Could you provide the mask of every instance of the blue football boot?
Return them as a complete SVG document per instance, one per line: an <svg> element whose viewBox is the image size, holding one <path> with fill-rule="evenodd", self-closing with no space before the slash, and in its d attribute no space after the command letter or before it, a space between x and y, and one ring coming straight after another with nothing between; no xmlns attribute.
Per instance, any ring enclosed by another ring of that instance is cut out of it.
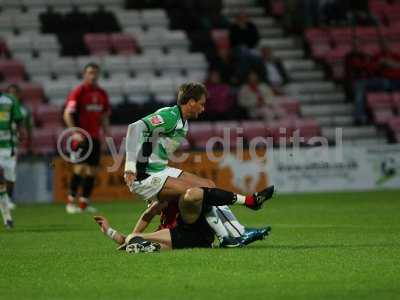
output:
<svg viewBox="0 0 400 300"><path fill-rule="evenodd" d="M241 243L245 245L251 244L252 243L258 240L262 240L265 239L266 236L268 236L272 228L269 226L268 226L264 228L246 228L244 233L241 238Z"/></svg>

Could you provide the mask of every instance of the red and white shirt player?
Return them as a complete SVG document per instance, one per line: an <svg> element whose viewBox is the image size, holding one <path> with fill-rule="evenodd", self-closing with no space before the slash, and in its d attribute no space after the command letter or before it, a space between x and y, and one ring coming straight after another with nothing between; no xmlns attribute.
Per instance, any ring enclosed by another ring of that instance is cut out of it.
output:
<svg viewBox="0 0 400 300"><path fill-rule="evenodd" d="M77 113L77 126L88 132L92 139L99 140L103 117L111 112L108 95L105 90L96 85L91 85L84 83L82 83L72 90L67 99L65 109L70 113Z"/></svg>

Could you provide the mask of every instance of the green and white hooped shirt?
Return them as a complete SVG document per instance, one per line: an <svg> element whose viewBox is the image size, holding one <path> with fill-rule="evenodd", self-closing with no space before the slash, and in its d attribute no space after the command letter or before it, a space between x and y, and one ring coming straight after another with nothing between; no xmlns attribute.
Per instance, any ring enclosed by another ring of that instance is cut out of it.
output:
<svg viewBox="0 0 400 300"><path fill-rule="evenodd" d="M125 167L125 171L129 171L136 172L136 162L137 156L145 141L152 137L157 137L153 150L148 160L148 164L146 170L149 173L159 172L163 170L167 167L169 158L179 147L186 136L188 131L188 122L183 119L180 107L176 104L175 106L162 108L153 113L130 125L129 124L126 140L126 150L127 154Z"/></svg>

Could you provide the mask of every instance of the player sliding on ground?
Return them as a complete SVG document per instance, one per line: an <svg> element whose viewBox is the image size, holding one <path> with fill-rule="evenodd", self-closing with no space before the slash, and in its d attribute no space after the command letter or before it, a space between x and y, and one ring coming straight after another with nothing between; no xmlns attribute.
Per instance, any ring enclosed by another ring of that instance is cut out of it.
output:
<svg viewBox="0 0 400 300"><path fill-rule="evenodd" d="M181 86L178 91L177 105L163 108L136 122L129 125L126 140L126 149L125 180L130 190L139 198L147 201L154 200L160 205L164 202L177 201L184 224L195 224L204 208L204 215L207 222L214 230L219 238L222 246L232 247L240 246L240 241L230 237L218 216L215 206L220 206L240 204L255 210L259 209L264 201L268 200L273 194L273 186L252 195L244 196L216 188L214 182L168 166L168 160L177 149L188 132L188 119L196 119L204 110L207 93L206 88L200 83L188 83Z"/></svg>
<svg viewBox="0 0 400 300"><path fill-rule="evenodd" d="M161 224L159 228L156 232L146 234L140 233L149 224L142 224L140 219L132 233L127 236L117 231L111 227L108 220L102 216L94 216L96 222L100 227L103 233L120 245L118 249L125 250L129 253L151 252L155 252L161 249L167 250L191 248L211 248L214 240L214 232L205 219L204 214L204 207L195 223L189 224L185 223L181 217L176 203L170 202L163 202L163 205L168 205L161 213L168 214L161 218ZM271 227L267 227L263 229L263 238L269 234ZM155 202L148 210L154 213ZM253 241L248 238L247 240L249 243Z"/></svg>

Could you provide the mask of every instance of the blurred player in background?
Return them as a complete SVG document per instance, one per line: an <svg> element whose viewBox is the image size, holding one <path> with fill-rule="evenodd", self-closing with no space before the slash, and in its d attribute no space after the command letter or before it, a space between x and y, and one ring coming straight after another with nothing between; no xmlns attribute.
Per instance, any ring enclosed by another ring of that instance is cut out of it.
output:
<svg viewBox="0 0 400 300"><path fill-rule="evenodd" d="M23 119L22 120L21 125L24 129L24 133L26 133L26 148L29 154L32 149L32 137L33 119L31 110L28 106L24 105L24 103L20 87L16 84L12 84L7 87L6 93L14 98L19 104ZM6 181L7 187L7 191L9 199L9 206L12 211L16 207L13 201L13 196L15 181L15 177L13 181ZM12 126L15 133L13 136L14 147L15 151L14 159L17 160L18 136L17 128L17 124L13 122ZM13 167L16 168L16 162ZM13 172L16 173L16 170Z"/></svg>
<svg viewBox="0 0 400 300"><path fill-rule="evenodd" d="M67 213L94 212L94 208L88 205L91 194L94 186L95 176L100 163L101 153L101 129L105 136L109 135L109 118L111 110L107 93L98 84L98 80L100 73L100 67L94 63L90 63L83 69L83 82L71 91L66 102L63 117L68 128L78 128L82 129L88 133L92 142L82 134L81 130L76 130L72 136L72 147L74 151L71 154L71 158L74 163L72 176L69 185L69 193L66 208ZM79 199L78 196L78 191L81 186L82 190ZM77 197L79 201L79 206L75 205Z"/></svg>
<svg viewBox="0 0 400 300"><path fill-rule="evenodd" d="M0 209L4 223L7 228L13 228L13 221L9 206L9 199L7 191L7 182L15 182L16 175L15 171L16 157L14 138L15 132L13 129L13 123L16 123L19 136L23 135L22 134L21 124L23 117L18 101L9 95L0 93Z"/></svg>

